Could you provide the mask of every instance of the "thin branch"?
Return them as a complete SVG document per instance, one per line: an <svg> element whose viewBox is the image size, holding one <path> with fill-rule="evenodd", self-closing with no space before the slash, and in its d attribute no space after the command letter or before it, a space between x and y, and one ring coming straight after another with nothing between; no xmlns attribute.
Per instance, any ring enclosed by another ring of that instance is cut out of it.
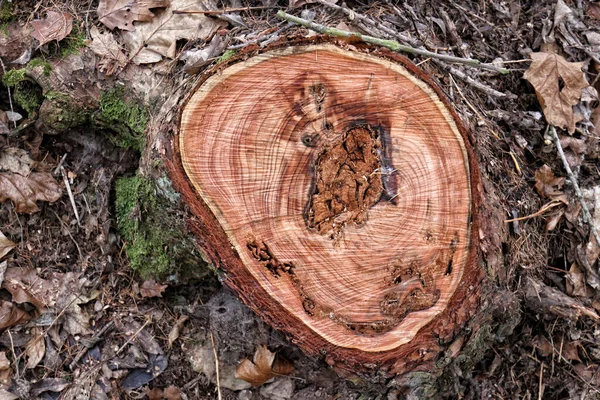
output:
<svg viewBox="0 0 600 400"><path fill-rule="evenodd" d="M191 11L185 10L173 10L173 14L195 14L214 15L218 15L233 12L259 10L279 8L275 6L255 6L253 7L244 7L226 8L218 10L195 10Z"/></svg>
<svg viewBox="0 0 600 400"><path fill-rule="evenodd" d="M568 175L577 197L579 199L582 209L584 220L586 222L590 225L591 232L597 244L600 246L600 235L599 235L588 207L584 199L576 178L565 155L557 133L555 127L549 124L549 129L555 143L559 155L563 163L563 165Z"/></svg>
<svg viewBox="0 0 600 400"><path fill-rule="evenodd" d="M394 40L387 40L365 35L359 33L351 32L329 27L288 14L282 11L278 11L277 17L305 27L320 33L336 37L345 37L343 38L357 37L365 42L388 48L394 51L407 53L437 59L448 62L459 63L504 74L511 72L505 68L500 68L490 64L485 64L476 59L469 59L435 53L422 49L415 48L407 45L403 45Z"/></svg>

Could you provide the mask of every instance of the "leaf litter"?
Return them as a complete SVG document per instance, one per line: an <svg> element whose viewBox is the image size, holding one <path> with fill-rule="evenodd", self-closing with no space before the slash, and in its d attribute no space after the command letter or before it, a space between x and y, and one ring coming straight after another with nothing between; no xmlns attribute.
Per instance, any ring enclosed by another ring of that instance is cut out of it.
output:
<svg viewBox="0 0 600 400"><path fill-rule="evenodd" d="M53 10L49 10L45 19L39 19L31 21L31 25L33 29L31 36L35 38L39 43L38 47L55 40L59 41L65 38L71 32L72 28L73 19L72 15L66 12L57 11Z"/></svg>
<svg viewBox="0 0 600 400"><path fill-rule="evenodd" d="M584 62L569 62L563 57L558 54L543 52L529 54L533 61L524 76L534 87L545 116L548 123L567 130L573 134L575 130L575 123L582 119L574 114L573 108L581 99L583 89L589 86L582 69Z"/></svg>
<svg viewBox="0 0 600 400"><path fill-rule="evenodd" d="M269 350L266 346L262 345L257 348L252 361L246 358L241 361L236 370L236 377L244 380L255 386L260 386L269 380L275 377L280 376L290 375L294 369L293 364L281 356Z"/></svg>

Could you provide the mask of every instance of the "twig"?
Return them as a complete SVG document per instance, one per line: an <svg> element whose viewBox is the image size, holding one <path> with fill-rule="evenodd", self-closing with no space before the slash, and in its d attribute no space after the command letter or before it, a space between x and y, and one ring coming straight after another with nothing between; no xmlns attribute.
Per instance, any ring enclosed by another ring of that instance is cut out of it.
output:
<svg viewBox="0 0 600 400"><path fill-rule="evenodd" d="M476 59L468 59L447 55L434 53L429 51L401 44L394 40L390 40L382 39L354 32L350 32L318 24L311 21L288 14L282 11L278 11L277 17L305 27L320 33L336 37L345 37L343 38L357 37L365 42L388 48L394 51L401 52L428 57L448 62L459 63L504 74L511 72L505 68L500 68L490 64L485 64Z"/></svg>
<svg viewBox="0 0 600 400"><path fill-rule="evenodd" d="M368 17L362 15L346 7L338 5L326 0L316 0L316 2L332 9L341 11L348 16L351 21L355 19L362 22L373 26L377 29L384 32L392 37L396 37L397 39L409 44L414 47L418 47L418 41L410 37L401 34L395 30Z"/></svg>
<svg viewBox="0 0 600 400"><path fill-rule="evenodd" d="M135 339L136 339L140 332L151 322L151 318L148 318L145 322L129 339L116 351L115 356L119 355L120 352Z"/></svg>
<svg viewBox="0 0 600 400"><path fill-rule="evenodd" d="M222 395L220 385L219 361L215 344L214 338L212 332L209 332L214 354L215 359L216 377L216 384L217 388L218 400L222 400Z"/></svg>
<svg viewBox="0 0 600 400"><path fill-rule="evenodd" d="M270 39L293 26L293 23L289 23L285 25L270 33L248 41L244 43L236 45L228 46L226 50L236 50L247 46L251 44L256 43L262 42Z"/></svg>
<svg viewBox="0 0 600 400"><path fill-rule="evenodd" d="M557 148L558 153L563 163L563 165L568 175L577 197L578 198L582 208L584 220L590 225L591 232L597 244L600 246L600 236L594 224L593 219L585 201L574 174L565 155L557 133L555 127L549 124L549 129Z"/></svg>
<svg viewBox="0 0 600 400"><path fill-rule="evenodd" d="M63 166L60 167L60 168L67 191L69 196L70 202L74 211L78 225L80 226L80 219L76 204L74 198L70 185L68 177L66 172Z"/></svg>
<svg viewBox="0 0 600 400"><path fill-rule="evenodd" d="M275 6L256 6L254 7L244 7L226 8L219 10L196 10L192 11L182 10L173 10L173 14L194 14L217 15L232 12L258 10L279 8Z"/></svg>
<svg viewBox="0 0 600 400"><path fill-rule="evenodd" d="M450 76L451 81L457 90L460 96L463 100L468 106L476 115L479 118L492 134L492 135L498 139L500 139L500 137L488 124L486 120L482 114L478 112L478 111L467 99L460 88L456 83L454 79ZM518 165L516 162L513 157L513 159L518 169Z"/></svg>
<svg viewBox="0 0 600 400"><path fill-rule="evenodd" d="M10 110L14 113L13 103L12 102L12 98L11 94L10 87L7 86L8 97L9 101ZM3 74L4 76L6 73L6 71L5 66L1 58L0 59L0 65L2 66ZM12 119L14 120L12 121L15 129L17 128L17 125L16 120Z"/></svg>
<svg viewBox="0 0 600 400"><path fill-rule="evenodd" d="M53 172L53 175L57 175L59 172L67 156L67 153L65 153L59 162L57 166Z"/></svg>
<svg viewBox="0 0 600 400"><path fill-rule="evenodd" d="M451 73L453 75L465 82L471 85L475 88L493 97L502 98L516 98L517 96L511 93L503 93L496 90L472 78L463 72L455 68L450 66L443 63L440 60L434 59L432 61L436 63L437 65Z"/></svg>
<svg viewBox="0 0 600 400"><path fill-rule="evenodd" d="M547 211L553 208L565 204L560 201L556 200L554 200L550 202L541 207L538 211L532 214L526 216L510 219L503 221L506 223L521 221L531 219L541 215Z"/></svg>

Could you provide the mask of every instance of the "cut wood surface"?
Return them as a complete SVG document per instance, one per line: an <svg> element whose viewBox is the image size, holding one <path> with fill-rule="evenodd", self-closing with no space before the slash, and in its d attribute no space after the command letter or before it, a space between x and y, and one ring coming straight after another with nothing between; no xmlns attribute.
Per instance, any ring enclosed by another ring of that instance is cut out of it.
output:
<svg viewBox="0 0 600 400"><path fill-rule="evenodd" d="M251 307L311 353L327 352L334 363L377 363L411 356L416 365L428 352L439 351L437 342L449 340L474 311L478 293L476 285L481 276L476 258L477 234L473 232L478 202L478 174L466 136L454 112L426 76L399 56L378 57L328 44L314 44L267 51L231 65L208 77L191 96L182 111L178 141L180 159L189 183L200 201L191 207L201 221L200 240L216 262L224 268L228 282Z"/></svg>

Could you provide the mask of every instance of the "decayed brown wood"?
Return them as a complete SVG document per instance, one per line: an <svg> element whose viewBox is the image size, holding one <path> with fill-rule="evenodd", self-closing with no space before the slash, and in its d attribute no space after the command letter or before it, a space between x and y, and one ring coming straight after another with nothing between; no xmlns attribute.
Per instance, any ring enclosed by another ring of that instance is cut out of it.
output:
<svg viewBox="0 0 600 400"><path fill-rule="evenodd" d="M207 256L226 271L226 281L249 306L311 353L328 354L328 361L346 368L382 367L398 374L432 362L444 343L451 340L477 308L481 274L477 258L479 186L479 174L467 137L457 117L432 82L404 58L384 51L376 55L343 49L328 43L272 49L209 74L183 107L176 147L182 168L172 173L198 220L195 227Z"/></svg>

